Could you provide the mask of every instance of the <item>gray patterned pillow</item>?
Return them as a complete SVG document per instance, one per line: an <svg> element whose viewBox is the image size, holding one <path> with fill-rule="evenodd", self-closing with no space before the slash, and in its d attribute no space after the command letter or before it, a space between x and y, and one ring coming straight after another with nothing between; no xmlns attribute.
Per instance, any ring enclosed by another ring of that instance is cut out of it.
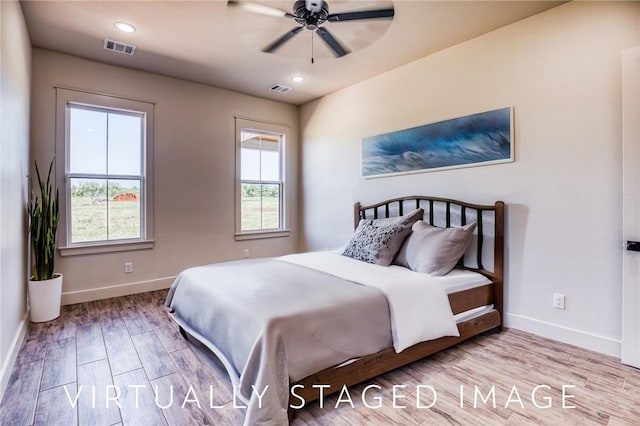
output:
<svg viewBox="0 0 640 426"><path fill-rule="evenodd" d="M423 209L417 209L405 216L385 219L362 219L359 224L352 238L346 247L342 254L351 258L369 263L385 266L390 265L405 239L411 231L411 227L414 223L422 218L424 213Z"/></svg>

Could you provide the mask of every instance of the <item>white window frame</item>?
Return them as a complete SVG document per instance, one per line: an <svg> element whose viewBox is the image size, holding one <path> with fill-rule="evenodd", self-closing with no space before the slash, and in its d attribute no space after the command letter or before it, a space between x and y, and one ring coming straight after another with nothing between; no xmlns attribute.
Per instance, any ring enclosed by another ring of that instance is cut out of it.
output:
<svg viewBox="0 0 640 426"><path fill-rule="evenodd" d="M64 182L64 188L60 188L60 204L61 204L58 236L60 255L65 256L147 249L153 248L153 151L154 103L107 95L56 87L56 172L60 182ZM70 105L86 106L94 109L106 111L110 110L141 114L145 115L144 140L141 155L141 209L140 238L130 239L73 243L71 239L71 191L69 161L69 135Z"/></svg>
<svg viewBox="0 0 640 426"><path fill-rule="evenodd" d="M268 238L287 237L290 235L289 224L286 170L287 159L286 150L287 142L289 138L290 127L286 125L266 122L239 117L235 117L236 172L235 181L236 188L235 217L235 240L242 240ZM280 144L280 173L281 179L279 182L261 181L261 183L279 183L281 186L280 191L280 227L275 229L253 230L243 231L241 227L242 218L241 213L242 186L241 171L241 152L242 144L241 135L243 131L254 131L258 133L262 133L277 134L282 136Z"/></svg>

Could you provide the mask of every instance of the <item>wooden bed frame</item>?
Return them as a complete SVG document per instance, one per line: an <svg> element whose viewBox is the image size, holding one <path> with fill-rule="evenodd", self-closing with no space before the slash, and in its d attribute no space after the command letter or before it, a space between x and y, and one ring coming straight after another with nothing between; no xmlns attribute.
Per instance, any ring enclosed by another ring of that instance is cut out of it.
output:
<svg viewBox="0 0 640 426"><path fill-rule="evenodd" d="M450 227L466 224L468 215L477 221L476 256L475 262L470 265L465 264L461 261L458 267L475 271L489 278L492 283L448 294L453 315L493 303L494 309L474 318L458 323L460 337L443 337L435 340L423 342L396 353L392 347L364 357L343 366L330 367L289 385L296 386L295 394L308 403L320 398L318 388L312 385L323 385L324 396L340 391L345 386L355 385L455 345L469 338L493 329L501 330L502 324L503 296L504 220L504 202L498 201L493 205L477 205L451 199L423 196L408 196L388 200L375 204L363 206L359 202L354 205L354 224L356 228L361 218L371 218L402 216L403 212L422 207L426 211L424 220L433 225ZM486 250L486 246L493 246L493 270L489 271L483 267L483 254ZM492 216L494 229L486 229L486 215ZM301 399L291 396L290 405L298 405ZM290 417L295 413L290 409Z"/></svg>

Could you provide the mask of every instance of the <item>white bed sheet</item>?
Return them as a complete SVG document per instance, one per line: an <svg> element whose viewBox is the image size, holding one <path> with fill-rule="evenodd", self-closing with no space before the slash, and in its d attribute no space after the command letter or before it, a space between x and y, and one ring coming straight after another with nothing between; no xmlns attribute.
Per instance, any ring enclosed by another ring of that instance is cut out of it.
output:
<svg viewBox="0 0 640 426"><path fill-rule="evenodd" d="M444 287L446 292L449 294L459 291L465 290L491 283L491 281L485 276L479 273L467 270L454 269L445 276L437 278Z"/></svg>

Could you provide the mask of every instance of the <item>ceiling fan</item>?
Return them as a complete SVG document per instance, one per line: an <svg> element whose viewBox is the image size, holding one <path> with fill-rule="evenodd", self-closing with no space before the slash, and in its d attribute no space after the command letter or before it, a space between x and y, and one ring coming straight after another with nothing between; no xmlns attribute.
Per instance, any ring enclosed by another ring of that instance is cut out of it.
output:
<svg viewBox="0 0 640 426"><path fill-rule="evenodd" d="M315 31L337 57L341 57L351 52L346 48L322 25L326 22L337 22L372 19L387 18L392 19L394 15L394 8L348 12L329 14L329 4L323 0L299 0L294 3L292 13L260 3L238 0L228 0L228 5L241 7L250 12L270 16L292 18L298 25L261 50L267 53L274 52L289 40L306 28L311 31Z"/></svg>

